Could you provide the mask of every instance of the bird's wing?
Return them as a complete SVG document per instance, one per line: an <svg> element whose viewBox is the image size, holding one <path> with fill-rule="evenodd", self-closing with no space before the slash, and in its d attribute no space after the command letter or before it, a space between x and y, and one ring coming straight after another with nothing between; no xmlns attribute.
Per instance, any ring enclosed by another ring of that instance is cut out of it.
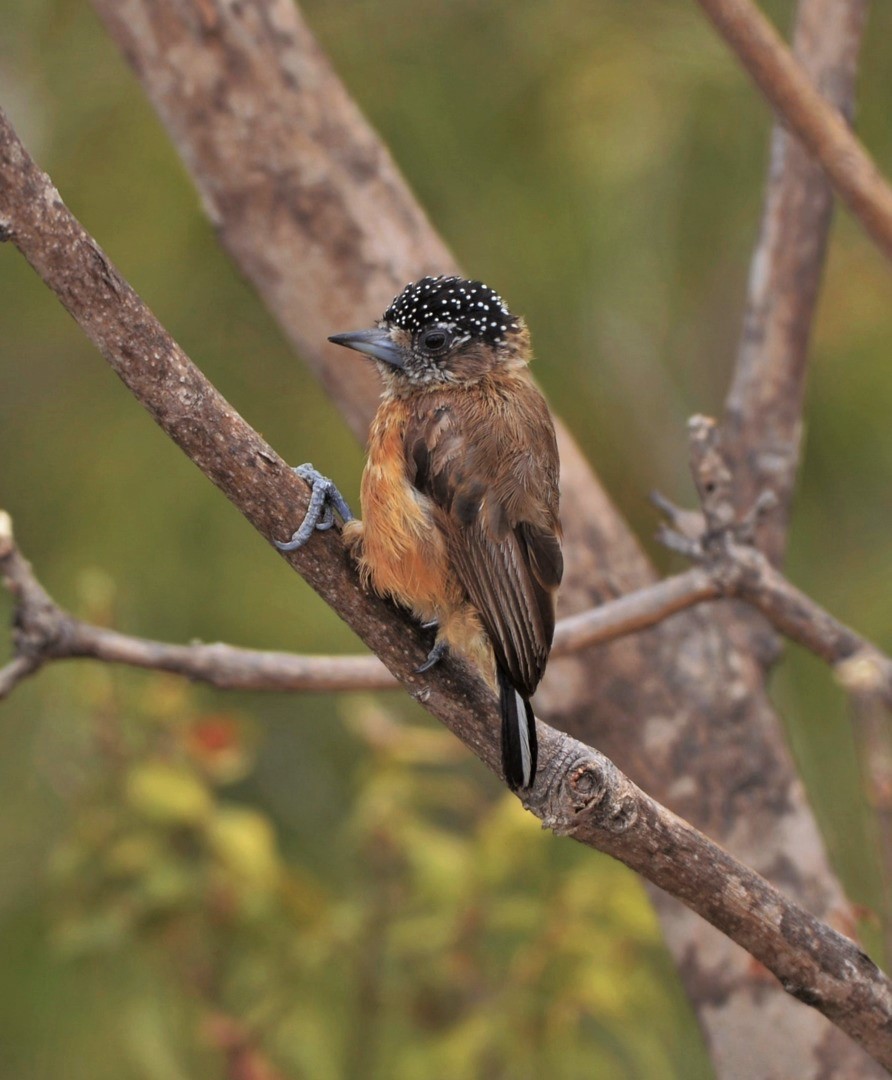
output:
<svg viewBox="0 0 892 1080"><path fill-rule="evenodd" d="M409 475L416 489L433 503L435 521L445 537L452 566L471 603L477 609L493 645L498 663L516 688L528 697L535 691L544 671L554 631L556 591L563 571L558 513L558 463L553 429L544 400L531 383L523 383L506 410L489 408L473 394L443 394L437 406L415 414L405 430L404 444Z"/></svg>

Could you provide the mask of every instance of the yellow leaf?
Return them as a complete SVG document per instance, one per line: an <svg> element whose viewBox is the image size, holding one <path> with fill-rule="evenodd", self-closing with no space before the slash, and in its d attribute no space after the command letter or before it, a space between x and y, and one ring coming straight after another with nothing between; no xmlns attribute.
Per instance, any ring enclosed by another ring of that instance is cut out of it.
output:
<svg viewBox="0 0 892 1080"><path fill-rule="evenodd" d="M173 764L155 761L137 764L131 769L126 781L126 799L133 809L143 816L156 823L174 825L196 825L207 819L213 807L213 800L207 788L194 774Z"/></svg>
<svg viewBox="0 0 892 1080"><path fill-rule="evenodd" d="M273 830L266 817L255 811L243 808L225 807L218 811L210 825L209 837L212 848L220 862L244 884L262 890L272 889L279 881L280 865Z"/></svg>

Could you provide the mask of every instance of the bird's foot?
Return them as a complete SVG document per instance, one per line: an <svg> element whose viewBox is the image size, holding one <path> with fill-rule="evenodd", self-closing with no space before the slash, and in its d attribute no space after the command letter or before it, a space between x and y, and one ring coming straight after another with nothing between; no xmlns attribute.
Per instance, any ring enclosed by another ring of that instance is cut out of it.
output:
<svg viewBox="0 0 892 1080"><path fill-rule="evenodd" d="M333 481L319 473L311 464L306 463L292 469L296 475L305 480L312 488L310 500L304 520L288 542L273 541L280 551L287 552L293 551L303 546L315 531L324 531L332 528L335 513L345 522L353 520L353 515L349 507Z"/></svg>
<svg viewBox="0 0 892 1080"><path fill-rule="evenodd" d="M449 648L444 640L438 640L430 651L425 662L415 669L416 674L422 674L430 670L441 660Z"/></svg>

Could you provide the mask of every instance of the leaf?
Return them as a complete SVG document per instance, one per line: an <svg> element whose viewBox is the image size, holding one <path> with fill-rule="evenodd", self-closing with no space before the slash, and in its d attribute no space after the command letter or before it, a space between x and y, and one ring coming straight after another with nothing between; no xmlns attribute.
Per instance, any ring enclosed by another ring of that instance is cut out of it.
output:
<svg viewBox="0 0 892 1080"><path fill-rule="evenodd" d="M207 820L213 808L213 800L207 788L194 774L183 768L165 762L156 761L137 764L131 768L125 782L126 801L139 814L153 822L164 825L197 825Z"/></svg>

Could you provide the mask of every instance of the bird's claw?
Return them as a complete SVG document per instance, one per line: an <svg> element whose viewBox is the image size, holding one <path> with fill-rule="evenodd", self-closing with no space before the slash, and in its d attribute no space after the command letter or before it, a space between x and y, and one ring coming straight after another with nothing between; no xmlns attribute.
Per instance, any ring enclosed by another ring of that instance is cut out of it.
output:
<svg viewBox="0 0 892 1080"><path fill-rule="evenodd" d="M415 674L422 674L430 670L440 661L447 651L448 646L445 641L441 640L435 643L428 656L425 662L415 669Z"/></svg>
<svg viewBox="0 0 892 1080"><path fill-rule="evenodd" d="M311 496L304 520L288 542L273 541L280 551L287 552L296 550L306 543L315 531L326 531L333 526L336 513L345 523L354 519L353 515L347 503L332 480L322 475L309 462L293 468L296 475L307 482L312 488Z"/></svg>

